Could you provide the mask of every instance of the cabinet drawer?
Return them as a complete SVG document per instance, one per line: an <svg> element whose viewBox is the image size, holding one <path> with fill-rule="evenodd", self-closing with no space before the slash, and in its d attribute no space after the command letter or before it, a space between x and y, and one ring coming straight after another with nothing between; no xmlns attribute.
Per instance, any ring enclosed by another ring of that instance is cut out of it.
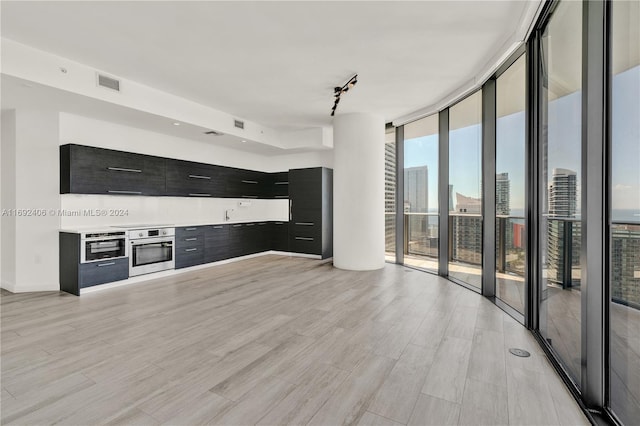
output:
<svg viewBox="0 0 640 426"><path fill-rule="evenodd" d="M291 252L320 255L322 252L321 238L303 236L299 236L291 235L289 239L289 247Z"/></svg>
<svg viewBox="0 0 640 426"><path fill-rule="evenodd" d="M176 249L196 247L203 249L205 244L205 237L197 235L199 236L188 236L176 238Z"/></svg>
<svg viewBox="0 0 640 426"><path fill-rule="evenodd" d="M193 237L198 237L204 239L206 226L188 226L186 227L179 227L175 229L176 233L176 240Z"/></svg>
<svg viewBox="0 0 640 426"><path fill-rule="evenodd" d="M119 259L100 261L80 264L79 269L79 283L81 288L127 279L129 276L129 258L121 258Z"/></svg>
<svg viewBox="0 0 640 426"><path fill-rule="evenodd" d="M177 269L202 264L204 261L204 249L201 247L186 247L182 248L176 248L175 267Z"/></svg>
<svg viewBox="0 0 640 426"><path fill-rule="evenodd" d="M319 223L307 222L291 222L290 227L289 234L293 236L307 237L320 238L322 234L321 227Z"/></svg>

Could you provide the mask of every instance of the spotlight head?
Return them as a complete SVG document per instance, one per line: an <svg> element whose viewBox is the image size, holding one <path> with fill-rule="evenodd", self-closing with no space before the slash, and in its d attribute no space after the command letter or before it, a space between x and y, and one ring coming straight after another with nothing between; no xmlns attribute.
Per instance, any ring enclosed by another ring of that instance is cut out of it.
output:
<svg viewBox="0 0 640 426"><path fill-rule="evenodd" d="M335 115L335 111L334 109L331 113L331 116L334 116Z"/></svg>
<svg viewBox="0 0 640 426"><path fill-rule="evenodd" d="M343 90L343 92L347 92L349 89L348 85L347 88L346 86Z"/></svg>
<svg viewBox="0 0 640 426"><path fill-rule="evenodd" d="M334 87L334 93L337 94L341 92L342 90L342 88L340 87Z"/></svg>

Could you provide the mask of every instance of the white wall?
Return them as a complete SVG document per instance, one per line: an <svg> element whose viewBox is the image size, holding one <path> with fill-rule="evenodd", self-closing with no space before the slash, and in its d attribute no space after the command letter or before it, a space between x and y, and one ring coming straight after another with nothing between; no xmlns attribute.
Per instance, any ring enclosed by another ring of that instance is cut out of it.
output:
<svg viewBox="0 0 640 426"><path fill-rule="evenodd" d="M2 111L1 120L0 163L0 209L14 209L16 205L15 170L16 128L15 130L16 110ZM1 218L0 235L1 242L0 247L0 277L1 287L11 290L13 289L16 281L15 274L16 274L15 237L15 217L9 215L3 214Z"/></svg>
<svg viewBox="0 0 640 426"><path fill-rule="evenodd" d="M48 212L42 215L17 215L8 220L3 219L2 245L3 249L3 287L13 292L57 290L59 286L58 271L58 236L59 218L48 211L60 209L59 184L58 113L54 111L21 110L14 113L7 113L3 118L2 192L3 208L32 209ZM13 122L14 138L9 131L5 133L4 129L5 123L11 128Z"/></svg>

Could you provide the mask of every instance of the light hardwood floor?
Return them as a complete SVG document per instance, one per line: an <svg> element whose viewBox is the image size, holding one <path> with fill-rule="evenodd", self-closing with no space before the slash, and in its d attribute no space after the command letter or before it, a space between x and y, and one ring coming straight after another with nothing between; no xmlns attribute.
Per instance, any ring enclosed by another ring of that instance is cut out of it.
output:
<svg viewBox="0 0 640 426"><path fill-rule="evenodd" d="M2 424L38 425L45 424L165 424L180 425L203 424L246 425L306 424L317 425L360 424L374 425L517 424L589 424L530 334L520 325L481 296L438 277L392 264L377 272L346 272L314 260L273 256L250 259L76 297L62 293L12 294L2 291ZM531 351L531 358L516 358L507 352L511 346Z"/></svg>

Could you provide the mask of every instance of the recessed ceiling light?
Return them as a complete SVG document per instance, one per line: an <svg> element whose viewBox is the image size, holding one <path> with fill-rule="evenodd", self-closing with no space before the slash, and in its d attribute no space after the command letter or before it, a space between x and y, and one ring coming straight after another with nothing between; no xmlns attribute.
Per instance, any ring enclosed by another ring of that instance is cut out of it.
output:
<svg viewBox="0 0 640 426"><path fill-rule="evenodd" d="M241 140L242 143L246 143L248 141L244 140Z"/></svg>
<svg viewBox="0 0 640 426"><path fill-rule="evenodd" d="M174 122L173 124L174 126L178 126L181 124L178 122Z"/></svg>

